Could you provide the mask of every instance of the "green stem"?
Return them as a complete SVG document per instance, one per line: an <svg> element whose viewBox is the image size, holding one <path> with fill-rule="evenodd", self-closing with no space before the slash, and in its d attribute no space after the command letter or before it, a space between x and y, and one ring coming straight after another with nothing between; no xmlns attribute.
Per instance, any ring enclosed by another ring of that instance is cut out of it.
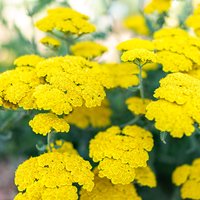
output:
<svg viewBox="0 0 200 200"><path fill-rule="evenodd" d="M142 65L140 64L136 65L138 66L139 72L138 76L139 80L139 85L140 95L143 100L144 98L144 91L143 84L142 71Z"/></svg>
<svg viewBox="0 0 200 200"><path fill-rule="evenodd" d="M52 136L52 132L50 132L47 136L47 144L50 152L52 152L51 142Z"/></svg>

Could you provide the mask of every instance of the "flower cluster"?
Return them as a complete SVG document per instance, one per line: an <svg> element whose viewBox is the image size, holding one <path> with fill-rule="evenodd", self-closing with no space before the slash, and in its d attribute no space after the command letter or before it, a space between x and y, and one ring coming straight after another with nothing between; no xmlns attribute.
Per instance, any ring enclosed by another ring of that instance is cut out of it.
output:
<svg viewBox="0 0 200 200"><path fill-rule="evenodd" d="M186 25L194 29L195 32L197 36L200 36L200 24L198 23L200 19L200 4L199 4L196 9L195 9L193 14L188 17L186 21Z"/></svg>
<svg viewBox="0 0 200 200"><path fill-rule="evenodd" d="M67 121L62 118L60 118L56 115L52 113L41 113L36 115L35 115L33 119L29 122L29 124L34 132L37 134L39 133L40 134L44 135L44 136L51 132L53 130L57 132L68 132L69 130L69 125L67 122Z"/></svg>
<svg viewBox="0 0 200 200"><path fill-rule="evenodd" d="M34 67L40 62L44 60L45 58L42 57L38 55L31 54L29 55L24 55L19 57L14 61L14 65L16 65L18 67L23 67L21 66L28 67Z"/></svg>
<svg viewBox="0 0 200 200"><path fill-rule="evenodd" d="M155 12L162 13L168 11L171 6L172 0L151 0L151 2L145 6L147 7L144 8L144 12L148 14L151 13Z"/></svg>
<svg viewBox="0 0 200 200"><path fill-rule="evenodd" d="M136 115L144 114L143 115L146 113L146 109L147 105L152 101L148 99L144 99L137 97L131 97L126 100L126 104L128 105L128 109L133 113Z"/></svg>
<svg viewBox="0 0 200 200"><path fill-rule="evenodd" d="M43 37L40 41L41 43L49 47L57 48L58 47L61 45L60 41L54 38L49 36L47 36Z"/></svg>
<svg viewBox="0 0 200 200"><path fill-rule="evenodd" d="M102 127L107 126L111 123L110 121L110 117L112 113L111 109L110 109L108 101L104 100L101 106L99 106L92 108L88 108L84 106L75 108L73 110L70 114L65 116L64 118L69 124L73 124L82 129L86 128L90 125L93 127Z"/></svg>
<svg viewBox="0 0 200 200"><path fill-rule="evenodd" d="M71 46L70 49L73 55L80 56L84 57L85 58L91 59L97 57L101 55L108 50L107 49L105 46L104 46L95 42L89 41L83 41L76 43L77 44Z"/></svg>
<svg viewBox="0 0 200 200"><path fill-rule="evenodd" d="M147 35L149 35L150 31L149 30L144 16L142 15L134 15L127 17L124 21L124 26L127 28L132 30L138 34Z"/></svg>
<svg viewBox="0 0 200 200"><path fill-rule="evenodd" d="M42 31L47 32L52 32L55 30L60 31L64 33L68 33L80 35L93 32L95 31L95 27L91 24L88 21L88 17L70 8L66 8L60 7L61 8L49 9L47 15L47 16L43 18L36 22L36 27Z"/></svg>
<svg viewBox="0 0 200 200"><path fill-rule="evenodd" d="M154 45L152 41L138 38L132 38L134 39L127 40L117 45L117 49L121 51L126 51L136 49L140 49L140 48L149 50L153 51L154 49Z"/></svg>
<svg viewBox="0 0 200 200"><path fill-rule="evenodd" d="M156 48L157 62L163 65L163 70L166 72L171 72L188 71L193 69L196 65L200 65L200 49L199 51L200 43L200 39L195 37L190 36L187 32L181 29L177 28L163 28L155 33L153 42L154 46L155 50Z"/></svg>
<svg viewBox="0 0 200 200"><path fill-rule="evenodd" d="M94 185L93 180L94 176L91 171L91 166L88 161L83 160L79 155L74 154L53 152L51 153L46 153L37 157L31 158L27 160L19 166L17 170L15 176L15 184L17 185L19 192L16 196L14 200L31 199L57 199L61 200L66 198L70 200L77 200L78 198L77 189L74 183L77 183L85 189L91 191Z"/></svg>
<svg viewBox="0 0 200 200"><path fill-rule="evenodd" d="M156 55L155 53L144 48L137 48L139 49L135 48L137 49L129 50L127 51L122 54L121 60L125 62L134 62L135 64L140 63L141 65L145 65L147 63L152 63L150 62L156 63L157 59L156 60Z"/></svg>
<svg viewBox="0 0 200 200"><path fill-rule="evenodd" d="M106 177L111 180L113 184L128 184L134 180L136 176L136 169L142 167L147 167L147 160L149 159L148 152L152 150L153 145L153 141L151 133L140 127L135 125L132 126L127 126L121 131L119 127L115 126L112 127L103 132L99 132L95 137L95 138L90 141L90 156L94 162L99 162L98 168L100 177Z"/></svg>
<svg viewBox="0 0 200 200"><path fill-rule="evenodd" d="M192 165L189 165L185 164L181 166L177 167L173 173L172 178L173 183L177 186L181 186L181 197L184 199L192 199L197 200L195 199L200 199L200 189L199 191L200 185L200 159L198 158L193 161Z"/></svg>
<svg viewBox="0 0 200 200"><path fill-rule="evenodd" d="M200 123L200 117L199 119L200 114L199 110L200 106L199 100L200 88L200 81L197 79L189 75L181 73L174 73L169 75L160 81L160 86L155 92L154 96L160 99L152 102L147 106L147 110L146 117L150 120L155 119L155 124L156 128L162 131L166 131L170 133L173 137L181 138L184 134L189 136L193 133L195 129L193 125L195 122Z"/></svg>
<svg viewBox="0 0 200 200"><path fill-rule="evenodd" d="M80 193L80 200L103 200L107 199L112 200L133 200L131 199L137 200L141 200L141 197L139 196L138 195L135 188L133 184L122 185L120 184L114 184L108 179L104 177L105 178L100 178L98 175L98 170L95 170L94 187L92 191L90 192L89 192L86 190L82 189Z"/></svg>
<svg viewBox="0 0 200 200"><path fill-rule="evenodd" d="M113 63L109 63L105 64L102 64L101 67L101 76L98 78L102 79L102 83L104 84L106 88L113 88L118 87L127 88L129 87L138 85L139 81L138 77L139 71L137 65L130 63L119 63L121 64ZM145 78L146 78L147 74L146 75L145 71L142 71L142 77Z"/></svg>
<svg viewBox="0 0 200 200"><path fill-rule="evenodd" d="M5 107L15 108L16 107L21 107L26 110L33 109L50 111L57 115L68 114L76 107L84 106L91 108L91 107L100 106L105 96L104 86L106 86L106 80L98 79L98 76L101 72L101 67L96 63L88 61L81 57L74 56L54 57L46 59L40 57L36 55L27 55L17 59L15 63L18 67L15 69L5 72L0 75L0 80L2 83L0 87L0 103ZM42 114L35 117L35 119L30 123L36 133L47 134L52 128L58 131L67 131L69 128L65 121L51 114ZM55 127L52 123L60 121ZM46 125L42 127L41 121Z"/></svg>

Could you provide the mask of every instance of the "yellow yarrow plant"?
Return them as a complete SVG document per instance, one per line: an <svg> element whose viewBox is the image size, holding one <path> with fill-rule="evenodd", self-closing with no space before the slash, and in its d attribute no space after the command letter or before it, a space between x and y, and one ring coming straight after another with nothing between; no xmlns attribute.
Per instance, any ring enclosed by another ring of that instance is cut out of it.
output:
<svg viewBox="0 0 200 200"><path fill-rule="evenodd" d="M192 165L189 165L185 164L177 167L174 171L172 175L172 180L175 185L181 187L180 191L181 193L181 197L184 199L200 199L200 189L199 191L200 185L200 159L198 158L193 161Z"/></svg>
<svg viewBox="0 0 200 200"><path fill-rule="evenodd" d="M103 132L99 132L95 137L95 138L90 141L90 147L89 145L90 152L90 156L94 162L99 162L98 168L100 177L106 177L111 180L113 184L128 184L132 182L135 178L135 169L139 167L147 167L147 162L149 158L148 152L152 150L153 144L152 134L144 129L140 127L135 125L136 126L126 126L122 131L118 126L114 126L110 128Z"/></svg>
<svg viewBox="0 0 200 200"><path fill-rule="evenodd" d="M52 153L46 153L37 157L30 158L20 165L16 171L15 178L15 183L18 188L19 192L14 199L16 200L29 199L58 199L60 200L66 198L66 197L71 200L78 200L77 188L72 183L77 183L85 189L91 191L94 185L93 181L94 177L93 173L91 171L91 166L88 161L86 161L78 155L66 153L50 152ZM26 175L24 178L24 173Z"/></svg>

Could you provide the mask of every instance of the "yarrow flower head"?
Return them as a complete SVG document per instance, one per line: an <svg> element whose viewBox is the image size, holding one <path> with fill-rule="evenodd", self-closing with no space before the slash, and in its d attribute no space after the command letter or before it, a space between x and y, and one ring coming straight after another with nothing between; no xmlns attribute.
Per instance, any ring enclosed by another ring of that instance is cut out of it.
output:
<svg viewBox="0 0 200 200"><path fill-rule="evenodd" d="M40 62L44 60L45 58L39 56L34 54L29 54L31 55L25 55L21 56L16 59L15 58L14 65L16 65L18 67L26 66L27 67L34 67Z"/></svg>
<svg viewBox="0 0 200 200"><path fill-rule="evenodd" d="M57 8L48 10L48 12L47 16L43 18L36 22L36 27L42 31L47 32L53 32L55 29L64 33L68 33L80 35L93 32L95 31L95 29L94 25L90 24L88 21L88 17L70 8L65 8L59 7L61 8Z"/></svg>
<svg viewBox="0 0 200 200"><path fill-rule="evenodd" d="M163 65L163 70L167 72L169 71L171 72L188 71L193 69L196 65L200 65L200 39L195 37L190 36L186 31L179 28L163 28L156 32L155 33L153 42L157 57L157 62Z"/></svg>
<svg viewBox="0 0 200 200"><path fill-rule="evenodd" d="M141 49L139 48L135 48L137 49L130 50L123 53L121 57L121 60L125 62L134 62L136 64L141 63L139 64L143 65L147 63L153 62L155 63L157 62L156 58L156 54L153 52L146 49L141 48Z"/></svg>
<svg viewBox="0 0 200 200"><path fill-rule="evenodd" d="M105 86L107 88L114 88L118 87L127 88L129 87L138 85L139 81L138 77L139 71L138 66L132 63L108 63L106 64L102 64L101 67L101 75L99 78ZM145 71L142 71L142 77L146 79L147 75Z"/></svg>
<svg viewBox="0 0 200 200"><path fill-rule="evenodd" d="M57 48L58 47L61 45L60 41L54 38L49 36L47 36L43 37L40 41L41 43L49 47Z"/></svg>
<svg viewBox="0 0 200 200"><path fill-rule="evenodd" d="M148 152L152 150L153 144L152 134L144 129L140 127L136 126L126 126L121 132L120 127L114 126L110 128L103 132L99 132L95 137L95 138L90 141L90 147L89 145L90 152L90 156L94 162L99 162L98 168L100 177L106 177L111 180L113 184L128 184L132 182L135 178L135 169L141 167L147 167L147 160L149 159Z"/></svg>
<svg viewBox="0 0 200 200"><path fill-rule="evenodd" d="M131 16L127 16L129 17L125 18L124 23L123 23L125 27L134 31L135 33L145 35L149 35L150 31L148 27L144 16L142 15L133 15Z"/></svg>
<svg viewBox="0 0 200 200"><path fill-rule="evenodd" d="M150 51L154 50L154 45L150 40L146 40L138 38L132 38L134 39L127 40L117 45L117 49L123 51L131 50L135 49L142 48L149 50L152 50Z"/></svg>
<svg viewBox="0 0 200 200"><path fill-rule="evenodd" d="M88 108L84 106L76 108L74 108L72 112L68 115L67 115L63 118L70 124L76 125L78 127L83 129L88 127L90 125L93 127L102 127L107 126L111 123L110 119L112 112L109 106L109 105L108 101L104 100L101 106L99 106L92 108Z"/></svg>
<svg viewBox="0 0 200 200"><path fill-rule="evenodd" d="M160 99L156 101L152 101L147 107L147 111L146 116L149 120L155 119L155 124L156 128L162 131L166 131L170 133L174 137L181 138L184 134L189 136L193 133L195 129L193 125L195 122L199 124L200 122L200 115L199 111L200 105L199 101L200 87L200 80L192 77L186 74L180 73L173 73L175 74L170 74L166 77L160 81L160 86L155 92L154 96Z"/></svg>
<svg viewBox="0 0 200 200"><path fill-rule="evenodd" d="M172 0L151 0L149 4L148 3L144 9L144 12L148 14L150 14L154 12L158 12L160 14L164 12L168 11L171 6Z"/></svg>
<svg viewBox="0 0 200 200"><path fill-rule="evenodd" d="M93 189L94 184L93 182L94 176L91 171L91 166L88 161L83 160L79 155L64 153L53 152L51 153L46 153L37 157L31 158L26 161L20 165L16 171L15 178L15 183L18 188L19 192L16 196L14 200L31 199L37 199L35 200L45 199L54 200L52 199L64 200L62 199L77 200L78 198L77 189L74 183L78 183L83 188L89 191ZM26 174L26 176L23 175Z"/></svg>
<svg viewBox="0 0 200 200"><path fill-rule="evenodd" d="M82 189L80 193L80 200L107 200L105 199L114 200L133 200L131 199L138 200L142 200L140 196L137 193L135 188L133 184L122 185L120 184L114 184L108 179L104 177L105 178L100 178L98 175L98 170L95 170L94 187L92 191L90 192L89 192L86 190Z"/></svg>
<svg viewBox="0 0 200 200"><path fill-rule="evenodd" d="M70 49L73 55L80 56L84 57L85 58L91 59L102 55L103 53L107 51L107 48L104 46L95 42L91 41L83 41L76 43L77 44L71 46Z"/></svg>
<svg viewBox="0 0 200 200"><path fill-rule="evenodd" d="M173 183L177 186L181 186L181 197L184 199L192 199L197 200L195 199L200 199L200 189L199 191L200 185L200 159L198 158L193 161L192 165L189 165L185 164L176 168L173 173L172 175L172 179Z"/></svg>
<svg viewBox="0 0 200 200"><path fill-rule="evenodd" d="M13 106L15 107L22 107L25 109L31 109L36 108L36 103L35 105L34 99L32 95L35 87L41 84L41 79L37 76L36 71L34 67L29 67L31 65L33 66L35 62L30 61L28 64L28 62L24 62L28 67L17 67L16 69L10 70L7 71L0 74L0 83L1 81L0 90L0 104L3 106L9 106L12 110ZM23 65L22 62L19 62L18 61L18 66Z"/></svg>
<svg viewBox="0 0 200 200"><path fill-rule="evenodd" d="M41 134L45 136L46 135L52 131L54 130L57 132L68 132L70 127L66 120L65 120L62 118L60 118L56 115L52 113L41 113L36 115L35 115L33 119L29 122L29 124L33 130L36 134Z"/></svg>
<svg viewBox="0 0 200 200"><path fill-rule="evenodd" d="M190 15L186 20L186 25L189 27L193 28L195 33L196 33L197 36L200 36L200 26L198 22L200 19L200 4L198 4L196 8L194 10L193 14Z"/></svg>
<svg viewBox="0 0 200 200"><path fill-rule="evenodd" d="M128 105L128 109L136 115L144 114L143 115L146 113L146 109L147 105L152 101L148 99L144 99L137 97L131 97L126 100L126 104Z"/></svg>

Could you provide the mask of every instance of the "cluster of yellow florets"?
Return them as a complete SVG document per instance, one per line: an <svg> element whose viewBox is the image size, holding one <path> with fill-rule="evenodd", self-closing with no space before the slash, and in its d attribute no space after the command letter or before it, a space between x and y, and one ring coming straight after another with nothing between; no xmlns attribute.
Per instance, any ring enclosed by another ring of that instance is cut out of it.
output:
<svg viewBox="0 0 200 200"><path fill-rule="evenodd" d="M105 64L102 64L101 67L101 75L98 79L102 79L103 84L108 88L113 88L118 87L127 88L129 87L138 85L139 81L138 77L139 71L137 65L130 63L119 63L121 64L113 63L109 63ZM147 74L143 71L142 72L142 77L145 78L146 78Z"/></svg>
<svg viewBox="0 0 200 200"><path fill-rule="evenodd" d="M47 36L43 37L40 41L41 43L49 47L55 47L56 48L60 46L61 44L62 43L58 40L54 38L49 36Z"/></svg>
<svg viewBox="0 0 200 200"><path fill-rule="evenodd" d="M9 108L17 107L21 107L26 110L33 109L50 111L57 115L65 114L69 114L74 107L79 107L84 105L89 108L91 107L100 106L105 96L103 80L98 78L98 74L101 73L101 69L98 64L88 61L81 57L72 56L56 57L45 59L35 55L27 55L19 58L14 62L18 66L16 69L4 72L0 76L1 85L0 90L1 105L11 107ZM30 124L37 133L46 134L53 128L61 131L68 130L69 128L66 123L61 119L53 117L55 121L59 122L56 129L51 122L49 125L49 117L47 121L47 116L53 116L53 114L43 114L36 117ZM41 122L49 126L42 126ZM65 126L62 126L64 122Z"/></svg>
<svg viewBox="0 0 200 200"><path fill-rule="evenodd" d="M186 21L187 26L188 26L194 29L195 32L197 36L200 36L200 24L198 23L200 20L200 4L198 4L198 5L194 10L193 14L188 17Z"/></svg>
<svg viewBox="0 0 200 200"><path fill-rule="evenodd" d="M134 62L135 64L139 63L141 65L145 65L147 63L152 63L150 62L156 63L157 59L156 61L156 56L154 52L148 50L143 48L137 48L139 49L135 48L137 49L129 50L127 51L122 54L121 60L125 62Z"/></svg>
<svg viewBox="0 0 200 200"><path fill-rule="evenodd" d="M147 105L152 101L148 99L144 99L137 97L131 97L126 100L126 104L128 105L128 109L136 115L144 114L143 115L146 113L146 109Z"/></svg>
<svg viewBox="0 0 200 200"><path fill-rule="evenodd" d="M162 13L168 11L171 5L172 1L173 0L151 0L151 2L145 6L147 7L144 8L144 12L148 14L148 13L159 12L157 13Z"/></svg>
<svg viewBox="0 0 200 200"><path fill-rule="evenodd" d="M197 200L195 199L200 199L200 189L199 191L200 185L200 159L195 159L192 164L193 165L187 165L187 164L177 167L173 173L172 178L173 183L177 186L181 186L181 197L184 199L192 199Z"/></svg>
<svg viewBox="0 0 200 200"><path fill-rule="evenodd" d="M191 36L185 31L181 29L177 28L164 28L154 33L154 38L152 41L135 38L123 42L118 45L117 49L127 52L124 52L121 59L126 62L126 61L143 64L150 62L156 64L154 63L158 63L162 64L164 72L186 72L196 68L200 65L200 39L196 37Z"/></svg>
<svg viewBox="0 0 200 200"><path fill-rule="evenodd" d="M144 16L142 15L136 14L138 15L134 15L127 17L124 21L124 25L125 27L130 29L137 33L137 34L148 35L149 35L150 32L148 28L147 23Z"/></svg>
<svg viewBox="0 0 200 200"><path fill-rule="evenodd" d="M157 62L162 64L163 66L163 70L167 72L170 71L170 72L187 71L192 70L196 65L200 65L200 49L199 51L200 43L200 39L195 37L190 36L187 32L181 29L176 28L172 29L168 28L165 28L160 30L155 33L153 42L156 50L157 52Z"/></svg>
<svg viewBox="0 0 200 200"><path fill-rule="evenodd" d="M110 125L111 122L110 119L112 112L110 108L109 109L109 105L108 101L103 101L101 106L99 106L92 108L88 108L84 106L73 109L73 110L70 114L65 116L64 118L69 124L73 124L82 129L86 128L90 125L93 127L102 127Z"/></svg>
<svg viewBox="0 0 200 200"><path fill-rule="evenodd" d="M149 159L148 152L152 150L153 145L153 141L151 133L140 127L136 126L126 126L121 132L120 127L114 126L103 132L99 132L95 137L95 138L91 140L89 148L90 148L90 156L94 162L99 162L98 168L100 177L105 177L110 178L113 184L128 184L134 180L136 175L135 169L141 167L147 167L147 160Z"/></svg>
<svg viewBox="0 0 200 200"><path fill-rule="evenodd" d="M52 113L41 113L36 115L35 115L33 119L29 122L29 124L35 133L38 134L46 135L52 131L61 132L68 132L69 130L69 125L66 120L65 120L62 118L60 118L56 115Z"/></svg>
<svg viewBox="0 0 200 200"><path fill-rule="evenodd" d="M49 9L48 12L47 16L36 22L36 27L41 30L45 32L52 32L55 30L57 30L66 33L70 33L79 35L87 33L90 33L95 31L95 27L91 24L88 21L88 17L70 8L64 8L60 7L62 8Z"/></svg>
<svg viewBox="0 0 200 200"><path fill-rule="evenodd" d="M180 73L175 73L169 75L165 78L160 81L160 86L155 92L154 96L160 99L152 102L147 106L147 110L146 117L150 120L155 119L155 124L156 128L162 131L166 131L170 133L173 137L182 137L185 133L185 135L189 136L193 133L195 129L193 125L195 122L200 123L200 117L199 119L200 114L199 110L200 106L199 100L200 88L200 81L197 79L190 76L186 74Z"/></svg>
<svg viewBox="0 0 200 200"><path fill-rule="evenodd" d="M77 188L72 184L77 183L85 189L91 191L94 185L93 180L94 176L91 170L91 166L88 161L83 160L79 155L64 153L53 152L51 153L47 153L37 157L31 158L20 165L17 170L15 176L15 183L18 187L19 193L15 198L15 200L30 199L57 199L61 200L66 198L72 200L78 200Z"/></svg>
<svg viewBox="0 0 200 200"><path fill-rule="evenodd" d="M96 170L95 173L94 183L94 187L92 191L90 192L89 192L86 190L82 189L80 193L80 200L108 200L106 199L113 200L133 200L131 199L137 200L141 200L141 197L139 196L138 195L135 188L133 184L122 185L120 184L114 184L108 179L104 177L105 178L100 178L98 175L98 170Z"/></svg>
<svg viewBox="0 0 200 200"><path fill-rule="evenodd" d="M79 42L74 45L71 46L70 49L73 55L80 56L84 57L85 58L91 59L101 55L108 50L107 49L105 46L104 46L95 42L89 41L81 41L83 42Z"/></svg>

